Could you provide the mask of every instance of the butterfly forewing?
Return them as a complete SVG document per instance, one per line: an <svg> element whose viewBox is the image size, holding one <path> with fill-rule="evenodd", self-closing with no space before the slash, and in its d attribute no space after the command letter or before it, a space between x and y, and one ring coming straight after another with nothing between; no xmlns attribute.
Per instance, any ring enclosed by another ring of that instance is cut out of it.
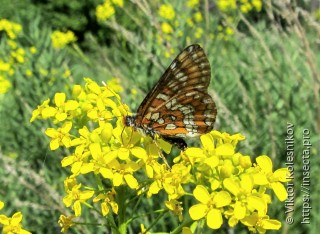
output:
<svg viewBox="0 0 320 234"><path fill-rule="evenodd" d="M134 120L134 127L144 130L147 133L152 135L156 133L166 138L183 137L190 137L199 135L212 131L217 111L214 101L208 93L207 89L209 85L211 76L211 71L209 62L202 48L198 45L191 45L184 49L174 60L162 76L158 82L146 97L138 109L137 114Z"/></svg>

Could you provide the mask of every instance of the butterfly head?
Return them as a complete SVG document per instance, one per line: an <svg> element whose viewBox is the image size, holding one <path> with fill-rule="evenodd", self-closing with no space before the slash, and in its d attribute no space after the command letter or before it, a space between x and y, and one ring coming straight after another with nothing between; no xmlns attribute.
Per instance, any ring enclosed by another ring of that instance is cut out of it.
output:
<svg viewBox="0 0 320 234"><path fill-rule="evenodd" d="M125 126L131 127L135 127L136 126L135 123L136 116L125 116L124 119Z"/></svg>

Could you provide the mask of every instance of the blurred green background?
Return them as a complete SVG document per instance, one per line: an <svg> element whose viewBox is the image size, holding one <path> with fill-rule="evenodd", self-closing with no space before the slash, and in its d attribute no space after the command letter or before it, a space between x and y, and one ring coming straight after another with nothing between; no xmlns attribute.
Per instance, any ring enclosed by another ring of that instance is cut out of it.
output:
<svg viewBox="0 0 320 234"><path fill-rule="evenodd" d="M311 131L311 196L313 201L320 200L319 162L320 104L319 97L320 75L320 16L319 1L226 0L182 1L154 1L134 0L130 1L70 0L43 1L31 0L0 0L0 96L0 200L6 201L5 211L8 216L18 210L24 213L24 227L35 233L57 233L61 231L57 221L61 213L70 213L60 200L64 196L63 181L68 172L61 168L60 160L69 152L49 150L49 141L43 133L49 124L41 121L30 124L32 110L48 98L52 99L55 92L71 93L73 84L83 84L83 77L89 77L98 82L104 81L118 83L121 87L123 100L134 111L180 50L190 44L200 43L206 52L212 68L212 78L209 90L217 105L218 113L215 129L232 134L240 132L248 139L241 144L240 152L254 157L265 154L273 158L274 168L285 167L287 123L293 123L295 134L295 201L294 212L295 222L291 225L286 224L284 202L271 204L270 216L283 222L282 233L316 233L320 227L319 202L312 202L311 225L300 225L302 200L300 189L302 177L302 144L303 128ZM77 39L59 49L52 45L51 36L54 31L66 32L71 30ZM70 233L108 233L104 228L77 225ZM4 19L22 26L13 39L6 31ZM223 227L218 233L247 233L239 224L233 231ZM163 226L175 225L174 221L163 219ZM89 220L91 213L86 213L83 218ZM137 229L132 228L131 232L135 234Z"/></svg>

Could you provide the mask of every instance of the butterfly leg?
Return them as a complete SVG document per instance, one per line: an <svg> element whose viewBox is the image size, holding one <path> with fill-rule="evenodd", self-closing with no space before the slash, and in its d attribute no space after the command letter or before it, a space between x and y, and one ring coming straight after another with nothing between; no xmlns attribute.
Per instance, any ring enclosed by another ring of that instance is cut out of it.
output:
<svg viewBox="0 0 320 234"><path fill-rule="evenodd" d="M171 144L172 144L179 148L180 150L185 151L187 147L187 145L185 141L181 138L174 138L170 137L162 136L163 140L164 140L170 143Z"/></svg>

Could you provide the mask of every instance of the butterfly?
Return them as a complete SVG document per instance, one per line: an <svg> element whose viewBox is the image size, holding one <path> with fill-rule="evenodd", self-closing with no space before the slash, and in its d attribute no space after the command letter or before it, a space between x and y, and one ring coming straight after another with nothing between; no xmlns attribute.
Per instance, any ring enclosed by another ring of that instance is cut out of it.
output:
<svg viewBox="0 0 320 234"><path fill-rule="evenodd" d="M195 137L210 132L213 128L217 113L216 106L212 98L208 93L208 88L211 77L211 70L209 62L203 49L197 44L193 44L181 51L142 102L137 111L136 115L130 116L126 116L124 120L126 126L130 126L139 131L154 138L157 133L163 140L175 145L181 150L185 150L187 145L183 138L190 137Z"/></svg>

